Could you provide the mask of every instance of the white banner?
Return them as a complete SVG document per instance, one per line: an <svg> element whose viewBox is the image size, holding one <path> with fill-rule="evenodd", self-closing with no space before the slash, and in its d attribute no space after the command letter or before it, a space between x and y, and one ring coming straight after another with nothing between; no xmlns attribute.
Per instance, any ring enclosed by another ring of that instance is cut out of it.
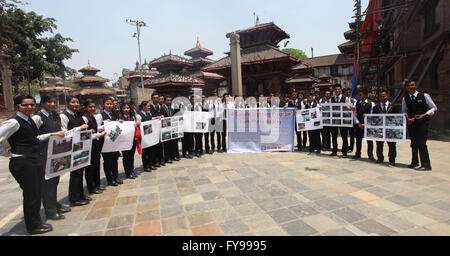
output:
<svg viewBox="0 0 450 256"><path fill-rule="evenodd" d="M321 105L322 109L322 118L323 126L347 127L353 127L353 112L351 103L324 103Z"/></svg>
<svg viewBox="0 0 450 256"><path fill-rule="evenodd" d="M161 121L160 119L156 119L154 120L146 121L141 123L140 127L141 133L141 146L143 149L146 148L153 146L159 143L160 142L161 126Z"/></svg>
<svg viewBox="0 0 450 256"><path fill-rule="evenodd" d="M406 117L402 114L366 114L364 120L364 139L369 140L381 141L396 142L404 142L406 139Z"/></svg>
<svg viewBox="0 0 450 256"><path fill-rule="evenodd" d="M209 112L193 111L185 111L183 114L183 120L184 118L183 127L184 132L197 133L205 133L209 132L209 128L211 116Z"/></svg>
<svg viewBox="0 0 450 256"><path fill-rule="evenodd" d="M111 152L126 151L132 149L134 137L135 133L135 122L131 121L126 121L122 122L116 121L104 121L104 127L107 134L106 134L102 150L103 153Z"/></svg>
<svg viewBox="0 0 450 256"><path fill-rule="evenodd" d="M183 116L177 116L175 117L171 117L162 119L161 122L161 140L162 142L167 141L174 139L182 138L184 135L183 126L184 120Z"/></svg>
<svg viewBox="0 0 450 256"><path fill-rule="evenodd" d="M321 129L323 128L322 119L322 115L320 110L318 106L314 108L297 110L296 115L296 127L297 131L305 131Z"/></svg>
<svg viewBox="0 0 450 256"><path fill-rule="evenodd" d="M76 132L70 132L63 138L56 136L50 136L47 152L47 157L45 169L45 179L47 180L71 171L80 169L86 166L90 165L91 157L92 139L92 135L91 131L80 131Z"/></svg>

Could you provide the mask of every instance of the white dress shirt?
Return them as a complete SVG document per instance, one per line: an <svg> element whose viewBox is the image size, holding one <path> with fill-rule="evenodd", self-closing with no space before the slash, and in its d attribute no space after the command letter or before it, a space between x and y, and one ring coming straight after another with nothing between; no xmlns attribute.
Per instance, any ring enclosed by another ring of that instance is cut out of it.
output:
<svg viewBox="0 0 450 256"><path fill-rule="evenodd" d="M433 101L430 95L426 93L424 93L426 104L428 105L429 109L426 113L428 115L432 117L437 110L437 107ZM405 97L410 97L413 95L408 94L407 96L403 97L402 102L402 111L403 113L407 113L407 106L405 101ZM414 94L413 94L416 99L419 92L417 91L416 90ZM412 118L414 117L410 117L408 118Z"/></svg>

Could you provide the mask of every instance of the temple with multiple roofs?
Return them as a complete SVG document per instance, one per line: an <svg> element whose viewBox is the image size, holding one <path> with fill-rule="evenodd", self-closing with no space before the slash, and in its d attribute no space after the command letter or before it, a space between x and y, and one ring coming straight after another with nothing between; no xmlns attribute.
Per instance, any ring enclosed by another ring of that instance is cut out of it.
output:
<svg viewBox="0 0 450 256"><path fill-rule="evenodd" d="M289 54L280 50L278 45L281 41L291 37L287 33L272 22L261 24L257 23L255 26L242 30L235 31L234 33L239 35L240 40L243 96L256 96L257 93L263 93L267 94L271 92L278 91L282 93L288 93L290 88L284 81L292 76L292 67L301 62ZM206 72L213 72L223 76L226 81L227 90L231 92L232 85L231 70L231 57L228 56L206 66L202 70ZM229 38L232 33L225 35Z"/></svg>

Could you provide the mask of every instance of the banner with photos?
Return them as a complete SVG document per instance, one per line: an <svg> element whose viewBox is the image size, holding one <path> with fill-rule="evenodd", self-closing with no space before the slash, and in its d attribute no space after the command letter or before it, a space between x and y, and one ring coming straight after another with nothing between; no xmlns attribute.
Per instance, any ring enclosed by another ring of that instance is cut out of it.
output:
<svg viewBox="0 0 450 256"><path fill-rule="evenodd" d="M155 120L146 121L141 123L140 127L141 135L141 146L143 149L146 148L153 146L159 143L160 142L161 126L161 120L159 119L153 119Z"/></svg>
<svg viewBox="0 0 450 256"><path fill-rule="evenodd" d="M323 126L346 127L353 127L353 112L351 103L322 103L322 120Z"/></svg>
<svg viewBox="0 0 450 256"><path fill-rule="evenodd" d="M320 110L319 107L314 107L316 108L298 110L296 113L296 127L297 131L305 131L321 129L323 128L322 119L322 115Z"/></svg>
<svg viewBox="0 0 450 256"><path fill-rule="evenodd" d="M161 119L161 140L162 142L171 140L181 138L184 136L183 127L184 120L183 116L175 116L177 117L172 117Z"/></svg>
<svg viewBox="0 0 450 256"><path fill-rule="evenodd" d="M135 133L135 122L129 121L125 121L121 122L117 121L104 121L104 127L107 134L106 134L102 150L103 153L111 152L126 151L132 149L134 137Z"/></svg>
<svg viewBox="0 0 450 256"><path fill-rule="evenodd" d="M383 141L392 142L404 142L406 139L406 117L402 114L366 114L364 121L364 138L367 140Z"/></svg>
<svg viewBox="0 0 450 256"><path fill-rule="evenodd" d="M183 114L183 130L184 132L195 133L205 133L209 132L209 128L211 116L212 115L208 112L194 111L185 111Z"/></svg>
<svg viewBox="0 0 450 256"><path fill-rule="evenodd" d="M61 175L65 173L80 169L86 166L90 165L91 158L92 136L92 131L79 131L75 132L69 131L65 137L53 136L50 137L47 151L47 157L45 169L45 179L47 180Z"/></svg>

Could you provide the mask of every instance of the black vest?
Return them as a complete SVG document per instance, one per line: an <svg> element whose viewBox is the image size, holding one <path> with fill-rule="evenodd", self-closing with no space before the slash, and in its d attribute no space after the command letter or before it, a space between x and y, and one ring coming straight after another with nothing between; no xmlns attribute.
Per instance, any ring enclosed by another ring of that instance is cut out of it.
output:
<svg viewBox="0 0 450 256"><path fill-rule="evenodd" d="M142 110L140 113L141 117L141 121L143 122L152 120L152 116L151 113L146 113L144 112L143 114Z"/></svg>
<svg viewBox="0 0 450 256"><path fill-rule="evenodd" d="M88 130L89 130L93 129L96 134L98 131L98 127L97 122L94 116L89 114L85 115L86 119L87 117L88 123Z"/></svg>
<svg viewBox="0 0 450 256"><path fill-rule="evenodd" d="M346 103L346 96L341 95L341 98L339 102L336 100L335 99L336 97L335 96L331 97L331 103Z"/></svg>
<svg viewBox="0 0 450 256"><path fill-rule="evenodd" d="M373 107L373 112L374 114L387 113L401 113L400 109L392 104L392 102L390 102L388 107L383 111L383 107L381 106L381 102L377 104L376 104L374 108Z"/></svg>
<svg viewBox="0 0 450 256"><path fill-rule="evenodd" d="M406 105L407 105L407 113L409 118L413 118L414 116L424 114L429 110L429 106L426 102L424 94L419 92L417 96L414 100L411 100L410 95L408 95L404 97ZM430 117L426 116L428 117L423 118L424 121L428 121Z"/></svg>
<svg viewBox="0 0 450 256"><path fill-rule="evenodd" d="M68 117L69 121L68 125L67 130L70 130L76 127L78 127L84 124L84 122L82 118L80 117L75 117L71 114L66 111L68 110L64 110L63 113L65 115ZM76 113L75 115L77 115Z"/></svg>
<svg viewBox="0 0 450 256"><path fill-rule="evenodd" d="M33 120L29 117L30 123L19 117L16 113L12 118L16 119L20 125L19 130L12 135L8 140L11 147L11 153L23 155L27 157L34 158L39 158L40 152L40 144L37 138L39 132L37 127Z"/></svg>
<svg viewBox="0 0 450 256"><path fill-rule="evenodd" d="M367 101L369 102L367 103L360 101L358 101L356 104L356 114L358 119L360 123L364 123L364 119L363 115L366 114L370 114L371 110L371 101Z"/></svg>
<svg viewBox="0 0 450 256"><path fill-rule="evenodd" d="M38 114L41 117L42 123L38 130L40 135L54 132L61 131L61 122L59 114L55 111L52 111L51 114L52 114L52 118L48 117L40 111ZM45 141L41 141L41 151L43 160L45 161L47 157L47 153L48 145L49 141L47 140Z"/></svg>
<svg viewBox="0 0 450 256"><path fill-rule="evenodd" d="M314 102L310 103L306 102L305 105L304 103L305 109L315 108L317 105L317 103L313 101Z"/></svg>
<svg viewBox="0 0 450 256"><path fill-rule="evenodd" d="M118 116L116 115L115 111L111 111L110 114L111 112L111 117L109 117L107 113L103 112L101 113L103 120L108 120L108 119L112 121L116 121L118 120Z"/></svg>
<svg viewBox="0 0 450 256"><path fill-rule="evenodd" d="M173 116L174 112L172 108L164 104L162 107L164 116L166 117L170 117Z"/></svg>

